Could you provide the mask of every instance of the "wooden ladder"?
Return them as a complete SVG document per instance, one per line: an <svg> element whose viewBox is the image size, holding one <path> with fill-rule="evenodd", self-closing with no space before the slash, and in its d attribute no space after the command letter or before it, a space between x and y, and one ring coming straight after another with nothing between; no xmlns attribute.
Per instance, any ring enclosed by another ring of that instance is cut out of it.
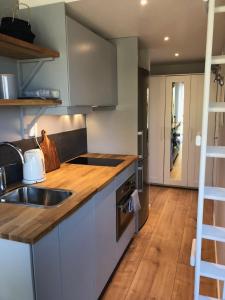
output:
<svg viewBox="0 0 225 300"><path fill-rule="evenodd" d="M200 278L201 276L223 281L225 282L225 266L214 263L203 261L201 257L202 247L202 239L206 239L225 243L225 228L203 224L204 199L209 199L217 201L225 201L225 189L218 187L209 187L205 186L206 159L209 157L214 158L225 158L225 147L217 146L207 146L208 124L208 114L212 112L225 112L225 103L220 103L216 102L216 99L210 99L211 66L214 64L225 64L225 55L213 57L212 54L213 42L214 22L215 14L220 13L225 13L225 6L216 6L215 0L208 0L208 19L207 34L206 53L205 66L204 89L203 110L202 125L201 148L200 164L199 185L198 205L197 222L197 231L196 240L193 240L192 246L191 265L195 265L195 278L194 299L215 299L210 297L200 295ZM225 299L225 287L224 289L222 299Z"/></svg>

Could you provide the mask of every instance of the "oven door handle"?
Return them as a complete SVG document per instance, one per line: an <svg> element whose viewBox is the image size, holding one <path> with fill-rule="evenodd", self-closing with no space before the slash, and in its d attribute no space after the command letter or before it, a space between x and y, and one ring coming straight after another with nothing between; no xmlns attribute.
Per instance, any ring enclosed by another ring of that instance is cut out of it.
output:
<svg viewBox="0 0 225 300"><path fill-rule="evenodd" d="M121 212L125 213L129 212L129 204L131 200L130 196L126 201L125 200L123 204L119 204L118 203L117 208L121 210Z"/></svg>

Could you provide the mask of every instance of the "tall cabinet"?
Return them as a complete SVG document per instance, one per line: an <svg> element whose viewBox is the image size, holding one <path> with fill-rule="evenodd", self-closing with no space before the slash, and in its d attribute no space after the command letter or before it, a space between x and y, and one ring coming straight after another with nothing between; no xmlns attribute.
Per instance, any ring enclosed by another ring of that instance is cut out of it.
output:
<svg viewBox="0 0 225 300"><path fill-rule="evenodd" d="M191 87L190 118L189 143L189 149L188 166L189 164L188 173L188 187L198 187L199 173L200 148L195 145L195 137L200 134L201 136L202 120L202 107L203 95L204 79L204 75L191 75ZM208 144L213 146L214 142L215 118L215 113L211 113L209 116ZM206 180L208 185L212 185L213 175L213 159L207 159L206 176ZM211 99L216 99L217 86L212 80L211 87Z"/></svg>
<svg viewBox="0 0 225 300"><path fill-rule="evenodd" d="M202 107L204 79L204 75L200 74L186 75L170 76L151 76L150 81L150 103L149 118L150 122L149 139L149 175L148 179L149 183L155 184L170 185L188 187L198 187L200 147L196 147L195 140L196 135L201 134ZM208 138L210 144L214 144L214 116L210 115L210 130ZM212 184L212 169L213 161L208 160L206 178L207 184ZM173 108L177 97L176 88L181 95L182 101L178 108ZM212 98L215 98L216 86L212 81ZM181 120L176 120L173 110L176 110L176 114L182 115Z"/></svg>
<svg viewBox="0 0 225 300"><path fill-rule="evenodd" d="M165 76L150 76L150 92L149 115L150 124L149 129L149 157L148 161L149 165L148 171L149 175L149 182L152 183L163 184L164 170L164 147L165 115L165 103L166 87L166 83Z"/></svg>

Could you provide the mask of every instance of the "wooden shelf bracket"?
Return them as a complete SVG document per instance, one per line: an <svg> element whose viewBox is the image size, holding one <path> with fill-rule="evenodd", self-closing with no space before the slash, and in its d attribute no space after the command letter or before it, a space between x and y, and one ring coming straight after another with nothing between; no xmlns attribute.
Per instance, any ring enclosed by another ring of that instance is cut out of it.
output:
<svg viewBox="0 0 225 300"><path fill-rule="evenodd" d="M32 81L38 73L39 71L46 62L54 61L56 59L52 58L36 58L34 59L30 59L18 60L17 63L18 74L19 88L19 92L21 98L23 93L23 92ZM28 74L24 79L23 72L23 65L26 64L34 64L34 66L32 71L28 73Z"/></svg>
<svg viewBox="0 0 225 300"><path fill-rule="evenodd" d="M40 107L39 109L34 116L30 123L25 127L24 123L25 111L24 107L20 107L20 130L21 138L24 139L26 138L24 137L29 137L29 135L30 131L35 124L36 124L39 119L44 113L47 108L48 107Z"/></svg>

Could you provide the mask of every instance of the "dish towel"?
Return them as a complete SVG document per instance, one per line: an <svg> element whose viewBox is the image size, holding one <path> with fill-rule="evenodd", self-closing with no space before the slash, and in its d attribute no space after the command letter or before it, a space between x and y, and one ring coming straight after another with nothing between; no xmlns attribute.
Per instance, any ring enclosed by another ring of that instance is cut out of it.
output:
<svg viewBox="0 0 225 300"><path fill-rule="evenodd" d="M131 195L131 197L129 203L129 212L135 212L135 213L139 211L141 208L138 192L137 188Z"/></svg>

